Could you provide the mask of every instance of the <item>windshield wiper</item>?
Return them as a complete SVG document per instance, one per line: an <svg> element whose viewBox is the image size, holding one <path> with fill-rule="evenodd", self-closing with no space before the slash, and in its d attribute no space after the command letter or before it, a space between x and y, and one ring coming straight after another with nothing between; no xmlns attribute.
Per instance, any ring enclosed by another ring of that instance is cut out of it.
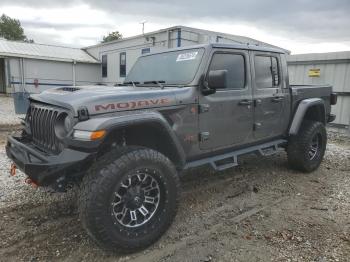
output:
<svg viewBox="0 0 350 262"><path fill-rule="evenodd" d="M156 81L158 80L153 80L155 81L145 81L144 84L156 84L162 89L164 89L164 85L162 85L166 82L162 80Z"/></svg>
<svg viewBox="0 0 350 262"><path fill-rule="evenodd" d="M125 82L122 84L128 85L132 84L134 88L135 88L137 84L140 84L140 82L128 81L129 82Z"/></svg>

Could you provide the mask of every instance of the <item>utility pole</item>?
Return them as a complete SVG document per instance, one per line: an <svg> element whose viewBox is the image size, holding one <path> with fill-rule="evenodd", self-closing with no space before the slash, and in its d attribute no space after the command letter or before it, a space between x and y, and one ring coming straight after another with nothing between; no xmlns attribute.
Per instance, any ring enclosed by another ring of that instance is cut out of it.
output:
<svg viewBox="0 0 350 262"><path fill-rule="evenodd" d="M145 20L141 21L140 24L142 24L142 33L144 36L145 23L147 23L147 21Z"/></svg>

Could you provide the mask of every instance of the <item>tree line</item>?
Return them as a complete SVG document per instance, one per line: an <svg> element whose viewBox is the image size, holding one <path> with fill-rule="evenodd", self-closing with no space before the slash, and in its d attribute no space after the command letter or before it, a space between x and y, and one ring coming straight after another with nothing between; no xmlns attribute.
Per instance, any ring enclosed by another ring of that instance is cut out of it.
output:
<svg viewBox="0 0 350 262"><path fill-rule="evenodd" d="M17 19L12 18L4 14L0 17L0 37L4 38L8 40L20 41L32 43L34 42L33 39L28 39L26 35L25 36L24 31L19 20Z"/></svg>

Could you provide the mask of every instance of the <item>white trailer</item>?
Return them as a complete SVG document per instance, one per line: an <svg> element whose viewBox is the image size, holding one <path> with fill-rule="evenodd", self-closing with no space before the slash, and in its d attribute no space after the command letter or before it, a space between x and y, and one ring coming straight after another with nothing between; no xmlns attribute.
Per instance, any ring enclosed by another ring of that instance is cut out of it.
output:
<svg viewBox="0 0 350 262"><path fill-rule="evenodd" d="M101 82L108 85L112 85L123 82L127 74L140 55L148 53L160 51L172 48L209 43L239 43L275 47L277 47L251 38L199 29L182 26L175 26L156 31L105 43L95 45L84 48L87 52L101 62Z"/></svg>

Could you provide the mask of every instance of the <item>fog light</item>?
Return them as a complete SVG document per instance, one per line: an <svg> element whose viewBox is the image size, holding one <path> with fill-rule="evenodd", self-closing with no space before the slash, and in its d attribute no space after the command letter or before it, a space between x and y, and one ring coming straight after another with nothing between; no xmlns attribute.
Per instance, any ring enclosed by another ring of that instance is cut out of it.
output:
<svg viewBox="0 0 350 262"><path fill-rule="evenodd" d="M105 130L91 131L78 130L74 130L73 137L75 139L88 141L92 141L100 139L104 137L106 133L106 131Z"/></svg>

